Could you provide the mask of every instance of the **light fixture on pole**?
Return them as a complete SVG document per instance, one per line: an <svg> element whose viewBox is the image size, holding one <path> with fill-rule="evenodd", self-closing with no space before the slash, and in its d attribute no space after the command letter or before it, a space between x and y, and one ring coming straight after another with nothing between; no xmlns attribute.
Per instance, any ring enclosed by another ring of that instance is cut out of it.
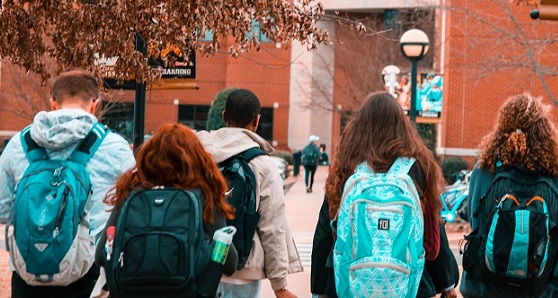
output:
<svg viewBox="0 0 558 298"><path fill-rule="evenodd" d="M396 76L400 73L400 69L397 66L393 65L387 65L382 71L382 79L385 86L388 87L388 91L392 96L397 97L395 91L396 85L397 87Z"/></svg>
<svg viewBox="0 0 558 298"><path fill-rule="evenodd" d="M417 113L416 109L417 83L417 62L423 58L427 53L429 49L429 38L424 31L417 29L412 29L405 32L400 39L400 45L403 56L411 61L411 90L410 109L409 113L411 122L415 122Z"/></svg>

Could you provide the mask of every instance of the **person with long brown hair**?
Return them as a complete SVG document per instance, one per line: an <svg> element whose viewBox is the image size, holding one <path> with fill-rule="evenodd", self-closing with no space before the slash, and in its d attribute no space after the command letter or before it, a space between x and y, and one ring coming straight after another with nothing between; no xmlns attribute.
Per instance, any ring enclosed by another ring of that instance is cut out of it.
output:
<svg viewBox="0 0 558 298"><path fill-rule="evenodd" d="M542 103L542 99L535 97L528 93L513 96L503 103L499 110L498 115L494 129L483 138L479 146L479 159L472 172L470 179L468 205L469 221L473 230L487 230L486 221L490 214L494 213L494 205L489 208L487 204L497 204L492 198L492 193L498 192L495 179L500 173L509 174L522 182L529 183L529 189L536 185L534 191L522 190L526 193L531 192L539 198L543 197L548 207L549 214L544 218L555 219L558 214L558 201L556 201L556 190L558 186L558 131L549 116L550 106ZM460 292L466 297L558 297L558 278L550 276L550 284L540 296L525 291L521 288L482 280L471 273L464 271L460 288ZM520 252L516 252L513 261L514 266L520 263L529 264L525 273L537 267L529 261L517 256ZM541 188L533 183L538 176L549 183ZM550 231L548 236L549 242L555 242L555 231ZM463 260L464 269L467 265L468 252L466 247ZM512 229L507 236L507 240L516 238ZM545 198L546 189L552 189L550 198ZM535 226L528 221L529 230L534 230ZM528 212L528 202L521 212ZM536 254L530 247L528 255ZM529 240L536 237L527 233ZM485 247L472 251L476 254ZM500 193L495 199L499 199L503 195ZM517 197L515 201L524 199ZM497 248L506 251L504 247ZM548 263L546 267L553 268ZM551 255L549 260L556 257ZM487 201L482 198L491 198ZM494 243L495 249L498 244Z"/></svg>
<svg viewBox="0 0 558 298"><path fill-rule="evenodd" d="M401 157L414 158L415 162L410 169L409 174L415 184L420 200L424 221L424 239L425 257L427 261L435 261L440 251L440 233L444 233L440 227L441 220L440 215L441 203L440 196L441 188L444 184L440 167L432 153L423 142L419 135L415 126L408 118L396 100L388 92L378 92L370 94L360 108L355 113L343 131L340 141L333 155L331 170L326 182L326 194L328 198L330 219L334 219L338 213L345 184L350 176L355 173L358 165L365 162L374 173L386 173L390 168L396 159ZM443 291L452 296L456 293L449 284ZM419 289L419 297L423 287L423 281ZM423 279L430 279L427 274L423 274ZM449 262L446 262L449 269Z"/></svg>
<svg viewBox="0 0 558 298"><path fill-rule="evenodd" d="M225 218L230 219L234 218L233 209L226 201L225 196L228 185L212 158L202 145L194 132L189 128L180 124L165 124L158 129L151 139L150 139L139 148L136 157L137 165L122 175L112 190L106 196L105 203L114 207L108 222L107 227L115 224L120 208L133 190L148 189L161 186L192 190L197 189L201 190L203 205L203 218L205 238L210 240L216 230L225 226ZM230 275L236 271L237 256L235 248L231 245L224 267L224 273ZM106 235L104 232L97 248L96 259L98 264L103 264L102 251L105 247Z"/></svg>

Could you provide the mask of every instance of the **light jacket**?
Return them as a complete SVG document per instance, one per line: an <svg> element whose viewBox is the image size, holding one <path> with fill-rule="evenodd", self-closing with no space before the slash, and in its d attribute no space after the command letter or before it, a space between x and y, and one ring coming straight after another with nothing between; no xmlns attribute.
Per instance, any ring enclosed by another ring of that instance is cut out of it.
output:
<svg viewBox="0 0 558 298"><path fill-rule="evenodd" d="M261 217L254 238L254 244L245 266L241 271L236 271L231 277L236 279L259 280L267 278L270 280L272 289L276 290L287 286L287 273L302 272L303 268L290 230L286 220L284 195L282 187L282 181L277 166L270 156L262 155L253 159L249 164L256 177L256 186L257 210ZM225 127L211 132L200 131L196 134L206 149L214 158L217 163L221 162L232 156L254 147L259 147L266 152L270 152L274 150L265 140L258 135L246 129Z"/></svg>
<svg viewBox="0 0 558 298"><path fill-rule="evenodd" d="M132 152L126 140L116 133L110 132L105 138L86 166L90 176L93 193L91 198L92 206L90 213L91 234L97 237L102 230L110 214L107 210L110 209L102 202L109 189L114 186L121 174L136 164ZM94 123L98 122L96 117L80 109L61 109L48 112L39 112L35 117L31 129L31 137L38 145L45 148L51 159L67 159L80 141L85 138ZM20 133L16 133L10 140L0 157L0 222L6 222L13 200L15 189L29 163L21 144Z"/></svg>

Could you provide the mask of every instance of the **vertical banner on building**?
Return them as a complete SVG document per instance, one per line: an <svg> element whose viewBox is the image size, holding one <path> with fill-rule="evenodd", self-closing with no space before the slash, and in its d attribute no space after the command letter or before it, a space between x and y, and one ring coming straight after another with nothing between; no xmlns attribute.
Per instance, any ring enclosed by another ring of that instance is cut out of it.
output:
<svg viewBox="0 0 558 298"><path fill-rule="evenodd" d="M431 73L420 75L417 84L416 101L417 119L417 123L438 123L441 119L443 96L443 79L441 75ZM408 75L403 74L399 74L395 86L395 97L405 112L409 115L411 92L411 83ZM388 83L386 80L386 90L391 86L392 82Z"/></svg>

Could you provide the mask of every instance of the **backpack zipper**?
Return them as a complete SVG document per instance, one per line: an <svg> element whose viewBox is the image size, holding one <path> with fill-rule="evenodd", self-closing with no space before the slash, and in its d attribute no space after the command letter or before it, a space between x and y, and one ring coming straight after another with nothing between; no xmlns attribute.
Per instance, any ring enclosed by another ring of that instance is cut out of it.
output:
<svg viewBox="0 0 558 298"><path fill-rule="evenodd" d="M124 265L124 252L120 252L119 258L118 261L120 265L120 267L123 267Z"/></svg>
<svg viewBox="0 0 558 298"><path fill-rule="evenodd" d="M357 269L374 268L384 268L396 270L401 272L407 275L410 275L411 271L409 269L402 266L397 265L389 263L386 263L376 262L374 263L363 263L350 266L349 270L352 278L354 279L354 271L359 270Z"/></svg>
<svg viewBox="0 0 558 298"><path fill-rule="evenodd" d="M55 227L53 231L53 239L57 237L59 234L59 229L62 223L67 203L67 199L70 189L67 184L64 190L60 205L57 216Z"/></svg>

